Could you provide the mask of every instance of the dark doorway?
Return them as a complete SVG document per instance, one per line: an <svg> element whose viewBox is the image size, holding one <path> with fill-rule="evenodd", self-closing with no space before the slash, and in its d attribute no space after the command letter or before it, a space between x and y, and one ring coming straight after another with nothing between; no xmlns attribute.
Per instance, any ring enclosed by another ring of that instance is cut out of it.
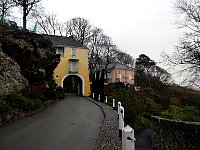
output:
<svg viewBox="0 0 200 150"><path fill-rule="evenodd" d="M63 86L65 93L68 93L77 95L81 95L81 96L83 95L82 90L82 83L83 85L81 78L78 76L74 75L70 75L68 76L64 79Z"/></svg>

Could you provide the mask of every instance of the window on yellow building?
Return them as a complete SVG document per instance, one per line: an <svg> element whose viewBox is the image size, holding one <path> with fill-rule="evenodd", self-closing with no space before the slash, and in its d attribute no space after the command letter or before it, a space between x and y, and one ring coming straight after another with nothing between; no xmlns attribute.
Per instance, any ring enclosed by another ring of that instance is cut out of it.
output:
<svg viewBox="0 0 200 150"><path fill-rule="evenodd" d="M59 55L64 56L64 47L57 47L56 52L56 54L61 54Z"/></svg>
<svg viewBox="0 0 200 150"><path fill-rule="evenodd" d="M76 56L76 48L72 48L72 56Z"/></svg>
<svg viewBox="0 0 200 150"><path fill-rule="evenodd" d="M59 79L59 74L56 74L55 78L58 79Z"/></svg>
<svg viewBox="0 0 200 150"><path fill-rule="evenodd" d="M76 62L71 62L71 71L77 71Z"/></svg>

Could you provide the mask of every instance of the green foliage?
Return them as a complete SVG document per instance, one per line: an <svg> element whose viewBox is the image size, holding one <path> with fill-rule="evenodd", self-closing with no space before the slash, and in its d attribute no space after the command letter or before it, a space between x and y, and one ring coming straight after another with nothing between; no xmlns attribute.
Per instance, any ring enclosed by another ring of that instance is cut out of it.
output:
<svg viewBox="0 0 200 150"><path fill-rule="evenodd" d="M56 86L54 90L53 88L46 89L45 93L45 97L48 99L58 99L56 98L61 99L63 99L65 96L65 92L63 88L59 86L57 88Z"/></svg>
<svg viewBox="0 0 200 150"><path fill-rule="evenodd" d="M144 116L150 119L152 115L156 116L160 116L162 111L164 110L163 106L159 104L156 104L153 100L149 100L146 104L146 108L144 112L143 111L143 116Z"/></svg>
<svg viewBox="0 0 200 150"><path fill-rule="evenodd" d="M60 99L63 99L65 97L65 93L63 88L59 86L57 87L56 88L56 97Z"/></svg>
<svg viewBox="0 0 200 150"><path fill-rule="evenodd" d="M22 99L21 98L21 103L19 107L20 108L23 110L34 110L38 108L41 104L41 101L38 99L29 99L25 97Z"/></svg>
<svg viewBox="0 0 200 150"><path fill-rule="evenodd" d="M158 90L166 87L167 83L168 84L171 79L171 75L165 70L156 65L156 63L155 61L150 59L149 57L144 54L140 54L142 55L139 55L139 59L138 57L136 63L136 68L135 81L137 86L146 87L151 87Z"/></svg>
<svg viewBox="0 0 200 150"><path fill-rule="evenodd" d="M173 105L171 105L170 108L162 113L162 117L166 117L166 118L179 120L188 121L199 122L200 120L200 111L197 107L193 106L178 107Z"/></svg>
<svg viewBox="0 0 200 150"><path fill-rule="evenodd" d="M0 100L0 114L4 113L10 110L11 108L7 103L5 100Z"/></svg>
<svg viewBox="0 0 200 150"><path fill-rule="evenodd" d="M138 117L137 115L137 119L136 117L134 124L132 125L134 129L134 130L138 131L149 126L150 126L150 119L148 119L144 117L139 115Z"/></svg>
<svg viewBox="0 0 200 150"><path fill-rule="evenodd" d="M119 101L121 101L122 105L125 109L125 123L128 124L133 127L136 131L141 129L150 125L150 120L145 117L144 117L143 113L146 111L147 107L147 103L150 99L144 96L146 94L135 94L133 97L130 93L130 91L125 88L121 88L112 91L110 96L109 97L108 102L112 103L112 98L114 98L116 99L116 103ZM150 111L146 113L146 116L150 116ZM157 110L159 109L155 109L154 112ZM148 110L149 108L151 106L148 106Z"/></svg>
<svg viewBox="0 0 200 150"><path fill-rule="evenodd" d="M16 108L24 110L33 110L37 108L41 105L41 101L38 99L30 99L26 97L21 95L22 94L15 93L11 93L13 94L9 94L6 98L5 100L8 105L13 109L17 109Z"/></svg>
<svg viewBox="0 0 200 150"><path fill-rule="evenodd" d="M45 92L45 96L48 100L51 99L56 99L57 97L57 95L56 90L52 89L46 89Z"/></svg>
<svg viewBox="0 0 200 150"><path fill-rule="evenodd" d="M45 101L45 97L43 93L38 91L31 91L27 93L26 94L25 96L29 97L31 99L38 99L42 101Z"/></svg>

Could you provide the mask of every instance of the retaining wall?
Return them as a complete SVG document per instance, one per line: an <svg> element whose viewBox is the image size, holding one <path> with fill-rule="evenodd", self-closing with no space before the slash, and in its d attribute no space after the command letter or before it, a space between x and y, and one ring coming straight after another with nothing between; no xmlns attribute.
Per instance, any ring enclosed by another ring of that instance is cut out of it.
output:
<svg viewBox="0 0 200 150"><path fill-rule="evenodd" d="M191 122L179 121L161 118L160 117L152 116L152 120L151 129L152 131L151 136L153 148L153 150L200 150L200 122Z"/></svg>

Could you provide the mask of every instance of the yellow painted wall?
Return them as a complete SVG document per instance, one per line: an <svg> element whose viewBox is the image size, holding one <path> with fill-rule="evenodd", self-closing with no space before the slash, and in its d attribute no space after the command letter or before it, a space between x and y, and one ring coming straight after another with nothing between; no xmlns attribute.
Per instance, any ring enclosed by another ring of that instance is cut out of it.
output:
<svg viewBox="0 0 200 150"><path fill-rule="evenodd" d="M90 84L89 80L88 65L88 49L84 48L76 48L76 55L79 60L78 62L77 60L78 73L76 74L70 74L73 75L77 75L81 76L84 80L84 91L83 96L89 96L90 94ZM70 62L69 60L71 56L71 51L72 47L65 47L64 52L64 57L61 57L60 63L58 65L54 71L53 77L56 83L60 85L62 85L62 81L64 81L64 77L67 77L65 76L70 75L69 72L71 60ZM58 73L59 75L59 79L57 79L55 78Z"/></svg>

